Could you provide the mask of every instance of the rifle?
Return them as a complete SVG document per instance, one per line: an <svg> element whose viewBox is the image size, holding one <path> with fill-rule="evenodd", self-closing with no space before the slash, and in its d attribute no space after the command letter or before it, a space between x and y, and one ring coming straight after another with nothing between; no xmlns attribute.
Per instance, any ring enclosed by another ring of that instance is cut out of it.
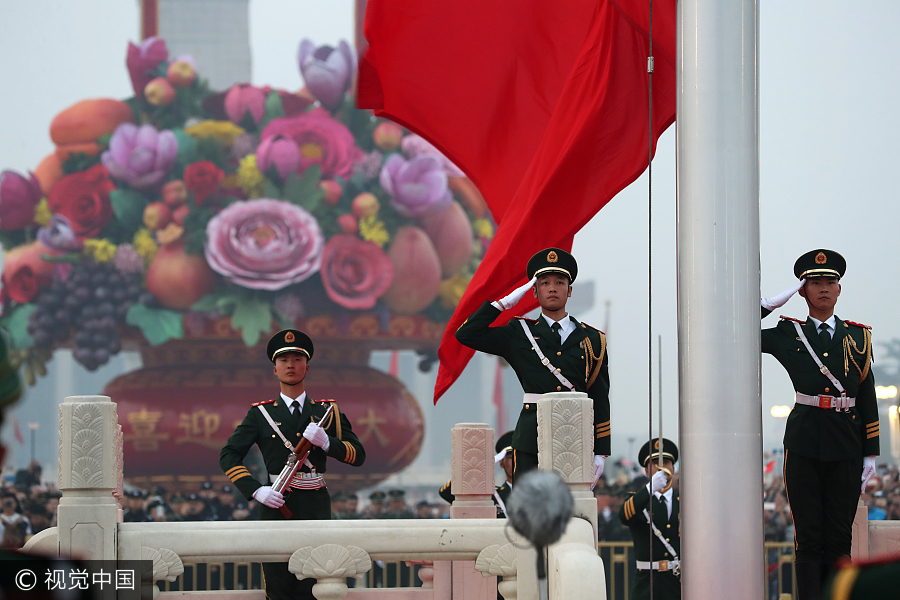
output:
<svg viewBox="0 0 900 600"><path fill-rule="evenodd" d="M283 494L297 471L307 458L312 449L313 445L309 440L303 437L293 449L288 457L285 465L280 473L272 485L272 489ZM286 519L290 519L292 515L291 511L283 504L279 509ZM318 422L325 422L332 413L334 405L330 404L324 415Z"/></svg>

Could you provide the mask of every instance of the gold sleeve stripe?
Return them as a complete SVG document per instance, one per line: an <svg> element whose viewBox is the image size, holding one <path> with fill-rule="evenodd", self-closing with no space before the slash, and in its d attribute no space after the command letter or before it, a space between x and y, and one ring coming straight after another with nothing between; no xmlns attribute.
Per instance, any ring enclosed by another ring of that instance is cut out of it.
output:
<svg viewBox="0 0 900 600"><path fill-rule="evenodd" d="M599 425L597 425L595 429L598 431L607 430L609 430L611 426L610 425L608 421L607 423Z"/></svg>
<svg viewBox="0 0 900 600"><path fill-rule="evenodd" d="M626 519L630 519L634 516L635 512L633 498L630 498L625 504L625 513Z"/></svg>
<svg viewBox="0 0 900 600"><path fill-rule="evenodd" d="M870 423L866 426L868 430L869 429L876 428L880 426L880 422L878 421Z"/></svg>
<svg viewBox="0 0 900 600"><path fill-rule="evenodd" d="M441 487L440 491L444 491L451 485L451 481L449 481Z"/></svg>
<svg viewBox="0 0 900 600"><path fill-rule="evenodd" d="M342 441L345 447L346 453L344 461L348 463L352 463L355 462L356 456L356 451L352 444L346 441Z"/></svg>
<svg viewBox="0 0 900 600"><path fill-rule="evenodd" d="M241 467L230 470L227 474L227 476L232 482L236 482L240 478L252 476L246 468Z"/></svg>
<svg viewBox="0 0 900 600"><path fill-rule="evenodd" d="M605 432L599 432L596 434L596 438L599 438L608 437L611 435L609 430Z"/></svg>
<svg viewBox="0 0 900 600"><path fill-rule="evenodd" d="M609 425L611 421L609 420L606 421L601 423L599 423L595 426L600 427L605 425Z"/></svg>
<svg viewBox="0 0 900 600"><path fill-rule="evenodd" d="M241 473L241 474L230 477L231 481L234 482L244 477L249 477L251 476L249 472L245 472L247 473Z"/></svg>
<svg viewBox="0 0 900 600"><path fill-rule="evenodd" d="M879 437L880 435L878 431L874 431L876 432L869 433L867 436L867 439L870 439L875 437Z"/></svg>
<svg viewBox="0 0 900 600"><path fill-rule="evenodd" d="M239 472L249 472L244 465L239 465L232 468L225 472L226 476L230 478L233 475Z"/></svg>

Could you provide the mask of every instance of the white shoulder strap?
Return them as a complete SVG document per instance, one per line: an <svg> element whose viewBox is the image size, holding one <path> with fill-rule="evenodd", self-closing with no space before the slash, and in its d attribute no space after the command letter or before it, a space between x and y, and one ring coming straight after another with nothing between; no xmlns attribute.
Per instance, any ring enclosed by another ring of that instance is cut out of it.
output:
<svg viewBox="0 0 900 600"><path fill-rule="evenodd" d="M647 509L643 509L643 513L655 536L656 536L673 558L672 560L680 560L677 553L662 533L651 520Z"/></svg>
<svg viewBox="0 0 900 600"><path fill-rule="evenodd" d="M259 410L261 411L263 415L275 432L276 432L283 442L286 448L293 450L293 445L287 439L278 427L267 411L265 410L263 405L258 405Z"/></svg>
<svg viewBox="0 0 900 600"><path fill-rule="evenodd" d="M792 321L798 336L819 368L820 372L824 374L841 394L841 402L836 403L836 410L839 411L843 409L845 412L849 412L846 391L839 381L822 362L816 353L812 348L799 323L795 321Z"/></svg>
<svg viewBox="0 0 900 600"><path fill-rule="evenodd" d="M533 349L542 363L558 380L561 383L571 391L575 391L575 386L566 378L561 374L560 370L553 366L540 349L527 324L522 318L519 321L527 337L531 344Z"/></svg>

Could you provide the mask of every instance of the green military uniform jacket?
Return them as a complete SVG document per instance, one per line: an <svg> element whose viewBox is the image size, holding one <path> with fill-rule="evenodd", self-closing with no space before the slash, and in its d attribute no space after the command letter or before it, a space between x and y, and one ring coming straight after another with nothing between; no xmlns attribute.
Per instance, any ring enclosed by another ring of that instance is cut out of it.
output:
<svg viewBox="0 0 900 600"><path fill-rule="evenodd" d="M675 559L658 538L652 532L643 511L649 509L651 497L648 487L644 486L623 503L619 513L619 520L630 529L634 546L635 560L640 561L650 561L651 555L650 541L652 536L652 557L654 562L671 560ZM680 499L676 491L672 493L672 511L670 517L664 504L653 495L652 499L653 505L652 517L656 526L676 552L680 561ZM675 600L681 598L680 581L672 571L656 571L653 581L654 593L654 600ZM649 583L651 570L638 570L633 581L631 600L650 600Z"/></svg>
<svg viewBox="0 0 900 600"><path fill-rule="evenodd" d="M500 498L505 507L512 489L511 485L507 480L500 486L495 486L495 492ZM455 501L455 495L451 492L452 481L448 480L446 484L440 488L439 493L440 497L451 504ZM492 499L497 509L497 518L507 518L506 514L498 502L496 496L492 495Z"/></svg>
<svg viewBox="0 0 900 600"><path fill-rule="evenodd" d="M278 475L284 467L290 452L265 418L260 412L260 406L267 411L288 441L296 445L312 418L321 419L331 402L315 402L307 396L299 418L292 414L281 397L251 406L246 416L231 435L220 453L220 467L243 495L249 500L258 488L271 482L258 482L243 464L243 460L254 443L260 448L268 474ZM361 466L365 459L365 450L352 429L349 421L335 404L335 409L328 422L322 425L329 437L330 445L327 453L319 447L313 446L308 458L319 474L326 472L326 461L328 456L354 466ZM309 467L303 464L298 471L309 472Z"/></svg>
<svg viewBox="0 0 900 600"><path fill-rule="evenodd" d="M846 460L879 454L879 419L874 380L871 368L872 343L869 328L835 318L835 334L827 345L823 345L813 323L809 321L803 322L802 329L811 346L821 361L841 384L849 397L856 398L856 405L847 412L795 404L787 420L784 437L784 446L789 452L824 461ZM762 352L773 355L787 371L797 392L812 396L825 395L839 397L840 392L819 368L798 336L792 319L783 317L776 327L762 330L761 343Z"/></svg>
<svg viewBox="0 0 900 600"><path fill-rule="evenodd" d="M611 455L608 359L605 334L568 316L577 326L561 345L552 340L553 333L544 318L540 317L536 320L524 319L543 353L565 378L575 386L575 391L587 393L594 405L595 436L594 455ZM487 301L457 329L456 339L462 344L473 349L503 357L515 371L525 393L541 394L566 390L555 376L541 362L516 317L504 326L490 327L502 312ZM525 404L520 414L513 437L512 448L537 455L537 408L535 404Z"/></svg>

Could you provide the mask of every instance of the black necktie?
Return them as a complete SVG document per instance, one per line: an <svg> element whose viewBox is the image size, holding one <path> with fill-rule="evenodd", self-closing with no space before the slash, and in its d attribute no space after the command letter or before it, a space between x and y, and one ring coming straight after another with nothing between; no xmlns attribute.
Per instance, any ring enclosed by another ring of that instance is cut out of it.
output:
<svg viewBox="0 0 900 600"><path fill-rule="evenodd" d="M558 322L554 322L551 326L551 330L553 333L553 339L557 345L561 345L561 339L560 332L561 326Z"/></svg>
<svg viewBox="0 0 900 600"><path fill-rule="evenodd" d="M300 410L300 403L299 401L295 399L295 400L291 402L290 406L291 414L296 416Z"/></svg>
<svg viewBox="0 0 900 600"><path fill-rule="evenodd" d="M828 325L824 322L819 325L819 336L821 341L823 345L827 345L831 340L831 336L828 329Z"/></svg>
<svg viewBox="0 0 900 600"><path fill-rule="evenodd" d="M668 511L668 507L667 503L666 498L664 495L660 495L660 501L665 511L667 521L669 516Z"/></svg>

